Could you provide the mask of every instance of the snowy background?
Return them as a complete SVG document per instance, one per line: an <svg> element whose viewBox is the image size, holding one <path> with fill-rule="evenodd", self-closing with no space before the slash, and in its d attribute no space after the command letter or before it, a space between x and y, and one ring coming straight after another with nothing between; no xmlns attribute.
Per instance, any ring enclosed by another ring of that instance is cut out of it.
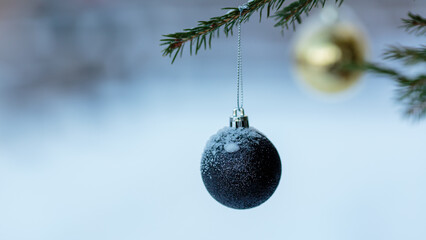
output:
<svg viewBox="0 0 426 240"><path fill-rule="evenodd" d="M223 239L354 240L399 239L422 240L426 238L426 120L415 123L402 117L401 108L395 101L395 85L387 79L371 75L364 76L361 84L347 96L331 97L318 97L301 88L294 76L291 54L295 33L288 31L283 37L272 20L257 21L257 16L243 26L243 53L245 88L245 108L252 125L268 136L280 153L283 165L283 176L276 192L266 203L255 209L240 211L224 207L211 198L203 186L199 170L200 159L205 143L211 135L227 124L235 102L236 37L215 39L212 49L191 57L185 55L171 66L169 58L161 57L160 35L195 26L197 21L225 13L219 8L238 5L243 2L225 0L207 1L183 0L179 1L83 0L64 1L46 0L1 0L0 9L0 240L86 240ZM388 44L399 43L409 45L424 44L424 38L406 34L399 28L400 20L409 10L426 16L426 2L417 0L347 0L343 3L355 12L368 35L371 59L379 61L381 52Z"/></svg>

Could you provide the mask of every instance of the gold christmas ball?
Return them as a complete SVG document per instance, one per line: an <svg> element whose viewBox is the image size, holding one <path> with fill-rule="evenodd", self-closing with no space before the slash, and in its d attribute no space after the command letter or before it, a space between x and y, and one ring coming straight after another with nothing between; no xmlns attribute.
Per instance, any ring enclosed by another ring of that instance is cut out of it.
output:
<svg viewBox="0 0 426 240"><path fill-rule="evenodd" d="M364 36L361 30L356 27L356 25L349 22L336 21L325 24L316 28L307 29L300 37L296 43L294 55L295 59L296 71L300 76L300 80L310 87L324 93L337 93L348 89L355 85L360 78L362 72L345 70L342 66L348 64L355 64L364 62L366 51L366 45Z"/></svg>

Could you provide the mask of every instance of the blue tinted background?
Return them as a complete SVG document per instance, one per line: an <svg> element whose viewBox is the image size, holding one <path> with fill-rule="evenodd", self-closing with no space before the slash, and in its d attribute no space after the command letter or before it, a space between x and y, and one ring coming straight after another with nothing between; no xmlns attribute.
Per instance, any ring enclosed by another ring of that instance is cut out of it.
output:
<svg viewBox="0 0 426 240"><path fill-rule="evenodd" d="M236 37L215 39L212 49L190 57L186 53L171 66L169 58L161 57L160 35L195 26L196 21L223 14L221 8L242 3L226 1L165 0L149 1L59 1L0 1L0 240L185 239L298 239L303 240L426 239L426 120L415 123L402 117L401 106L394 101L396 85L388 79L366 74L361 84L348 95L336 97L318 97L300 87L294 75L291 54L295 34L288 30L283 37L272 20L264 20L259 25L257 16L243 26L243 54L245 87L245 108L252 125L268 136L280 153L283 165L283 176L277 191L265 204L252 210L238 211L223 207L210 197L203 185L199 171L200 157L207 139L226 124L235 102L236 52ZM379 61L381 53L388 44L399 43L406 45L424 44L424 38L406 34L399 27L401 18L411 11L426 15L426 3L422 1L385 0L375 1L346 1L343 5L351 7L363 25L370 41L369 58Z"/></svg>

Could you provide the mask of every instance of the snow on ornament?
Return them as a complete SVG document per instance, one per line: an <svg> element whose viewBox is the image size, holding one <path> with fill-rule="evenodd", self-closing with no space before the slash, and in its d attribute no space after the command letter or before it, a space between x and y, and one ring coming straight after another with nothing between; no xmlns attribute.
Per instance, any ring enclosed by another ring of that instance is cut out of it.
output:
<svg viewBox="0 0 426 240"><path fill-rule="evenodd" d="M249 209L260 205L270 198L275 191L279 183L281 175L281 163L279 155L275 147L267 137L254 128L249 127L248 119L244 112L244 108L235 109L233 115L230 119L230 126L220 130L210 138L205 147L201 162L201 173L204 184L211 196L220 203L228 207L236 209Z"/></svg>

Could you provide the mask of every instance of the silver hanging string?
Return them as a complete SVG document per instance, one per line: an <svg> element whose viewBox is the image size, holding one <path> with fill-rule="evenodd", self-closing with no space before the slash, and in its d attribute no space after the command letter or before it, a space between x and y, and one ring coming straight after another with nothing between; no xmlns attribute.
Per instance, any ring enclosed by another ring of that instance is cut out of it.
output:
<svg viewBox="0 0 426 240"><path fill-rule="evenodd" d="M238 7L240 14L238 21L238 30L237 51L237 109L239 110L244 107L243 106L243 88L242 67L242 60L241 39L241 33L242 13L243 11L248 8L247 5L242 5Z"/></svg>
<svg viewBox="0 0 426 240"><path fill-rule="evenodd" d="M245 4L238 7L239 13L239 18L235 21L237 21L238 32L237 53L237 107L233 110L233 114L230 118L230 127L240 128L240 127L244 128L248 128L249 124L248 117L245 115L243 107L243 86L242 71L241 36L241 24L243 20L242 14L245 9L248 9L248 6Z"/></svg>

